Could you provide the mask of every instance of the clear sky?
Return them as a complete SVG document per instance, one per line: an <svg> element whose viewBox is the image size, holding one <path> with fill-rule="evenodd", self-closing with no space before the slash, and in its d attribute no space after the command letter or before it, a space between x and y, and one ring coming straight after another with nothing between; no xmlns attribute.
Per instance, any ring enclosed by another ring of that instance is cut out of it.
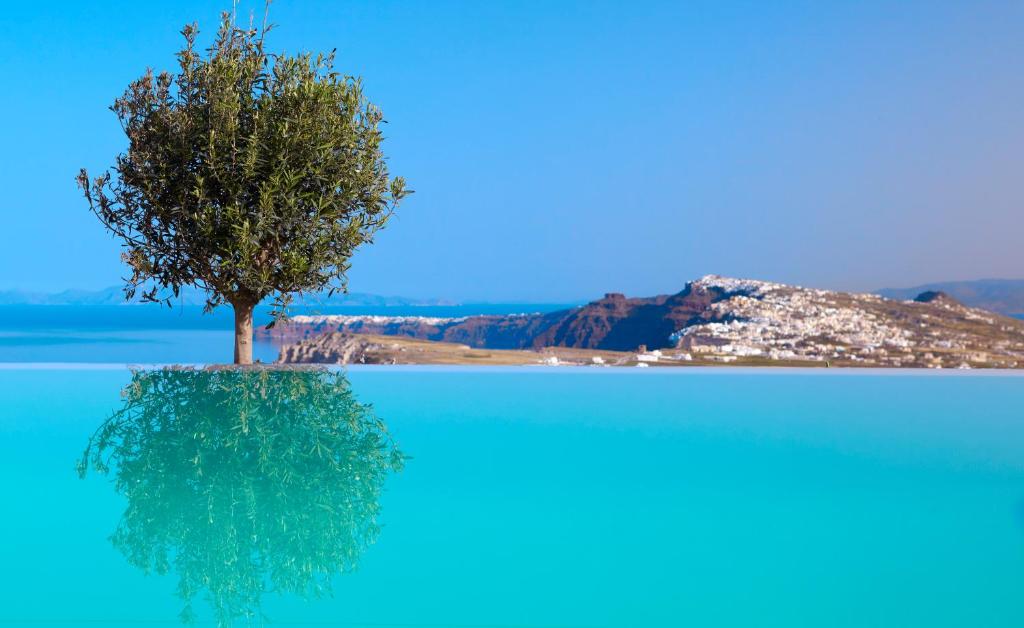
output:
<svg viewBox="0 0 1024 628"><path fill-rule="evenodd" d="M386 112L390 167L416 190L373 247L357 254L351 274L351 290L405 296L502 301L586 299L610 290L639 295L678 291L687 280L711 272L840 289L867 289L937 280L1024 276L1024 2L567 2L327 2L278 0L272 8L271 50L337 50L341 70L364 76L368 96ZM158 2L50 2L6 3L0 15L0 131L0 289L98 288L118 283L122 272L117 247L87 209L72 179L82 165L95 172L110 165L125 142L109 105L146 67L172 69L183 23L196 20L209 34L229 0ZM243 13L263 5L242 2Z"/></svg>

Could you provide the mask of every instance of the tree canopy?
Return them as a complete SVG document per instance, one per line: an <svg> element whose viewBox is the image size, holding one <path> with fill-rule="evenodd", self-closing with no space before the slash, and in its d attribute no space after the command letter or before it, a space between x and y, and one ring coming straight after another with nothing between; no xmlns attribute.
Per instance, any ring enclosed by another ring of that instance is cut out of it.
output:
<svg viewBox="0 0 1024 628"><path fill-rule="evenodd" d="M207 292L207 310L229 302L236 310L236 334L248 335L250 362L252 306L270 297L281 314L296 293L345 290L351 255L362 245L370 242L408 192L403 178L390 176L381 148L383 115L364 95L361 79L336 72L332 54L270 54L265 51L266 26L242 28L225 12L212 45L202 54L196 47L198 28L193 23L182 30L186 45L179 53L176 73L146 71L112 106L128 138L128 149L117 157L113 169L93 178L82 168L77 179L93 212L124 245L123 258L132 273L126 279L126 297L169 302L187 284Z"/></svg>

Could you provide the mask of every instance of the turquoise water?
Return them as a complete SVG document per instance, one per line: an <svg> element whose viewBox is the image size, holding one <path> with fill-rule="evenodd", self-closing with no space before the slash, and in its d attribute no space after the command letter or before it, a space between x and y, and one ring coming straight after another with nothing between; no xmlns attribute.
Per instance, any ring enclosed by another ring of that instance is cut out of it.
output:
<svg viewBox="0 0 1024 628"><path fill-rule="evenodd" d="M189 601L199 623L216 625L215 607L238 625L530 626L1021 626L1024 618L1024 378L996 375L714 370L647 371L573 370L358 369L343 375L307 373L232 380L239 375L182 373L8 368L0 371L0 473L4 488L0 535L0 625L175 625ZM85 479L75 470L88 446Z"/></svg>

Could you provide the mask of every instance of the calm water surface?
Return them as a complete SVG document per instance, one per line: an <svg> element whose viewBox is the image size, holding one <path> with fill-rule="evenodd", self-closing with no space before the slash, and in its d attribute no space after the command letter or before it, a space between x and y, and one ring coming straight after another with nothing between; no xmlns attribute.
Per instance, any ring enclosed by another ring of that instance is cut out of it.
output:
<svg viewBox="0 0 1024 628"><path fill-rule="evenodd" d="M231 361L233 348L233 314L229 307L221 307L205 315L199 305L169 308L153 304L136 305L0 305L0 363L169 363L215 363ZM573 305L516 303L506 304L485 304L442 306L308 306L291 308L293 314L327 314L454 317L483 314L503 314L552 311ZM267 363L276 360L280 347L257 336L254 345L254 358ZM255 314L256 326L266 325L272 319L269 307L259 306Z"/></svg>
<svg viewBox="0 0 1024 628"><path fill-rule="evenodd" d="M712 371L365 369L342 373L255 374L109 370L26 370L0 369L0 476L4 490L0 537L0 623L7 625L176 625L183 614L208 625L558 626L1022 626L1024 618L1024 378L1011 376Z"/></svg>

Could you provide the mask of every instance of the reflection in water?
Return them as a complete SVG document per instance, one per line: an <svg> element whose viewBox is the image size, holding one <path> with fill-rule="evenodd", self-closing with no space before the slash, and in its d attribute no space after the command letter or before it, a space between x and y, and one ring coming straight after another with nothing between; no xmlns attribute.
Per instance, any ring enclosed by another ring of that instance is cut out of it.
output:
<svg viewBox="0 0 1024 628"><path fill-rule="evenodd" d="M192 600L201 594L207 597L222 625L258 613L262 593L269 590L315 597L329 591L331 575L353 569L363 549L378 536L379 496L388 473L401 469L404 458L371 408L356 401L343 374L321 370L202 370L173 368L136 372L123 392L123 406L94 433L78 468L83 477L88 466L114 477L116 490L127 499L127 507L111 539L131 564L148 572L165 573L173 569L179 575L178 592L185 602L182 619L193 620Z"/></svg>

